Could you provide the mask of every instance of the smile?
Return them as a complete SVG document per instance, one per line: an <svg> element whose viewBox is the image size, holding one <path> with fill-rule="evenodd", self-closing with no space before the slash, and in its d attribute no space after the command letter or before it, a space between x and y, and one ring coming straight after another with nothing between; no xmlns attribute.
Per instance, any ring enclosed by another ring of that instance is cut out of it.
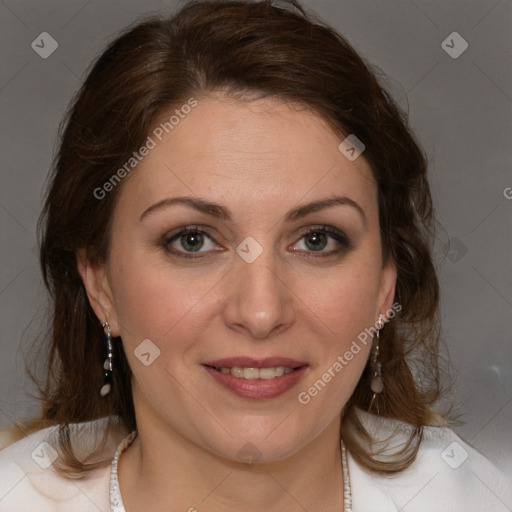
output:
<svg viewBox="0 0 512 512"><path fill-rule="evenodd" d="M224 374L231 374L233 377L242 379L251 380L259 379L268 380L276 378L293 371L295 369L281 366L277 366L275 367L262 368L246 367L213 367L218 371Z"/></svg>
<svg viewBox="0 0 512 512"><path fill-rule="evenodd" d="M305 365L294 368L282 366L256 368L258 367L234 367L203 365L203 366L218 385L240 397L250 399L267 399L276 398L298 384L310 367Z"/></svg>

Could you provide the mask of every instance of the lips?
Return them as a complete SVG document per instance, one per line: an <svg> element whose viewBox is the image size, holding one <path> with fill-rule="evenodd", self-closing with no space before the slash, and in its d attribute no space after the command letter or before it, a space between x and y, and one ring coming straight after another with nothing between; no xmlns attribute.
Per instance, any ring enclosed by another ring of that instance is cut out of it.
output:
<svg viewBox="0 0 512 512"><path fill-rule="evenodd" d="M225 374L209 366L203 366L213 379L216 382L229 391L240 397L248 399L267 399L276 398L292 388L302 379L307 370L307 366L297 368L289 373L269 380L256 379L254 380L247 380L243 378L237 378L229 374Z"/></svg>
<svg viewBox="0 0 512 512"><path fill-rule="evenodd" d="M261 368L278 367L280 366L295 369L308 365L306 362L295 360L290 358L276 357L269 357L262 359L258 359L247 357L231 357L222 359L210 361L203 363L204 366L216 367L217 368L226 367L231 368L235 367L250 368Z"/></svg>
<svg viewBox="0 0 512 512"><path fill-rule="evenodd" d="M289 358L273 357L258 359L247 357L233 357L209 361L202 364L213 380L239 397L251 399L267 399L276 398L292 388L302 379L308 369L307 363ZM258 379L255 375L255 371L257 374L260 370ZM250 375L245 375L247 371ZM239 372L243 372L243 376Z"/></svg>

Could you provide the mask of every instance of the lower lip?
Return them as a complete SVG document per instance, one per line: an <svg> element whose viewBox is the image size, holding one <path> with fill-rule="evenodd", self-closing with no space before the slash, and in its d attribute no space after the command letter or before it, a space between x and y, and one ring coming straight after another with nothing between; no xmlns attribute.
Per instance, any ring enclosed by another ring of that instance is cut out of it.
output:
<svg viewBox="0 0 512 512"><path fill-rule="evenodd" d="M264 379L254 379L252 380L234 377L230 374L225 374L209 366L202 365L216 381L237 395L244 398L261 399L268 399L277 397L289 390L301 379L308 367L306 366L301 367L291 372L275 378L266 380Z"/></svg>

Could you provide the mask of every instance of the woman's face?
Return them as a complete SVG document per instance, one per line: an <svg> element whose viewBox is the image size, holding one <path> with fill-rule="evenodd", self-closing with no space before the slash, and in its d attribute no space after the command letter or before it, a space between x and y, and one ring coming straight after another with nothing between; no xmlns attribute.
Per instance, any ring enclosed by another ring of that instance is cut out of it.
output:
<svg viewBox="0 0 512 512"><path fill-rule="evenodd" d="M120 335L133 375L134 399L138 422L169 431L211 452L236 461L251 442L257 449L262 461L278 460L291 455L336 424L366 365L372 341L361 342L365 328L371 327L392 305L396 275L394 267L382 265L376 185L363 155L351 162L338 148L341 140L316 114L271 99L243 102L214 95L202 98L161 140L151 134L155 145L123 184L115 209L109 259L104 268L79 265L93 306L101 321L108 319L114 335Z"/></svg>

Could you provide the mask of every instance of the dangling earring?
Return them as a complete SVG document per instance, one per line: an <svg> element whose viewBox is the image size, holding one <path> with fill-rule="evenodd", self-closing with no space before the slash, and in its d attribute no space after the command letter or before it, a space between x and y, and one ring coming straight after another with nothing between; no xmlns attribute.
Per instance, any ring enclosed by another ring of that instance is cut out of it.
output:
<svg viewBox="0 0 512 512"><path fill-rule="evenodd" d="M112 386L112 373L113 367L112 363L113 357L113 349L111 339L111 329L107 321L102 325L103 329L107 328L106 336L107 346L107 356L103 364L104 374L104 383L100 391L100 395L103 397L110 393Z"/></svg>
<svg viewBox="0 0 512 512"><path fill-rule="evenodd" d="M373 393L368 410L370 412L375 401L377 413L379 415L378 399L378 395L382 392L384 387L381 375L381 364L379 360L380 351L379 342L379 334L382 327L382 314L379 314L378 327L376 334L376 340L371 358L371 389Z"/></svg>

